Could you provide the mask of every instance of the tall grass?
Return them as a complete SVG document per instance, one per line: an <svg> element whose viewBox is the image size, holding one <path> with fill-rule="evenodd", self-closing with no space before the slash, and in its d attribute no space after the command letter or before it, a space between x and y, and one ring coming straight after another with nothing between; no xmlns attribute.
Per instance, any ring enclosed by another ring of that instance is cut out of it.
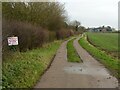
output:
<svg viewBox="0 0 120 90"><path fill-rule="evenodd" d="M3 73L2 82L3 80L2 84L3 88L32 88L35 84L38 79L39 81L39 79L43 73L50 63L52 59L55 54L61 43L61 41L57 41L53 42L44 46L45 47L35 49L30 51L24 52L15 52L12 57L7 58L7 56L3 62Z"/></svg>

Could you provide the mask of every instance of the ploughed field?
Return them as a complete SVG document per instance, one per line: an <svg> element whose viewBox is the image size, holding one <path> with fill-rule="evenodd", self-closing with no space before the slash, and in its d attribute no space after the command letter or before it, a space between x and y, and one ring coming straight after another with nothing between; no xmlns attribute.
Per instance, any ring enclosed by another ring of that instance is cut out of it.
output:
<svg viewBox="0 0 120 90"><path fill-rule="evenodd" d="M103 50L108 54L112 56L118 58L116 57L120 57L120 55L118 55L118 51L119 53L120 51L118 48L118 33L87 33L87 38L90 43L96 47L102 50Z"/></svg>

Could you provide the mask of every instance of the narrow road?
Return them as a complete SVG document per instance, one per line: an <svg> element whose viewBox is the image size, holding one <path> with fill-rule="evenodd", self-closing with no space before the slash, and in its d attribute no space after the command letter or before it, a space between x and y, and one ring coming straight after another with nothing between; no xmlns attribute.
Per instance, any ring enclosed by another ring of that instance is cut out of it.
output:
<svg viewBox="0 0 120 90"><path fill-rule="evenodd" d="M74 42L74 46L76 49L78 53L83 61L83 63L73 63L67 62L67 52L66 47L67 41L63 42L61 46L57 52L53 62L51 66L42 77L35 87L36 88L114 88L118 87L118 82L116 78L110 75L109 71L101 64L96 60L87 52L80 46L78 42L79 38L77 38Z"/></svg>

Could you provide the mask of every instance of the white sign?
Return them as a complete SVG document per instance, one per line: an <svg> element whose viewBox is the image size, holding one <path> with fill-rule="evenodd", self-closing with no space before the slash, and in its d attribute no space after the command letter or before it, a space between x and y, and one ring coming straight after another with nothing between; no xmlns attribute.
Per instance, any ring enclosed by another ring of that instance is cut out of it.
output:
<svg viewBox="0 0 120 90"><path fill-rule="evenodd" d="M18 45L18 37L8 37L8 45L10 46L14 45Z"/></svg>

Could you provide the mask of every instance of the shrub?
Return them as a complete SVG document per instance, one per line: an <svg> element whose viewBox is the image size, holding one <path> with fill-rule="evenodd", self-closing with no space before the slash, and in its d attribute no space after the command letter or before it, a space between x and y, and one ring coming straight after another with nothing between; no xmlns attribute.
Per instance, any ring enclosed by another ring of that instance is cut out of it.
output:
<svg viewBox="0 0 120 90"><path fill-rule="evenodd" d="M35 48L40 47L45 43L54 41L56 39L63 39L68 37L74 34L74 32L72 30L64 29L59 30L55 31L49 31L37 25L33 25L27 22L23 22L19 21L11 20L8 21L8 20L3 19L2 27L3 33L3 58L5 53L6 55L4 56L6 56L8 52L9 55L10 48L7 44L7 38L13 36L17 36L19 40L19 44L20 45L16 46L16 50L21 51L19 52L30 50Z"/></svg>
<svg viewBox="0 0 120 90"><path fill-rule="evenodd" d="M57 39L62 39L72 36L74 34L72 30L64 29L62 29L58 31L57 30L56 35Z"/></svg>
<svg viewBox="0 0 120 90"><path fill-rule="evenodd" d="M49 41L51 42L55 40L56 38L56 33L52 31L50 32L49 33Z"/></svg>
<svg viewBox="0 0 120 90"><path fill-rule="evenodd" d="M7 37L12 36L18 36L19 42L19 50L22 51L26 51L27 49L31 49L44 45L42 44L49 41L49 31L42 28L34 25L34 26L29 23L25 22L11 21L9 21L3 20L3 25L2 23L3 27L3 51L5 51L9 49L8 45L7 44Z"/></svg>

